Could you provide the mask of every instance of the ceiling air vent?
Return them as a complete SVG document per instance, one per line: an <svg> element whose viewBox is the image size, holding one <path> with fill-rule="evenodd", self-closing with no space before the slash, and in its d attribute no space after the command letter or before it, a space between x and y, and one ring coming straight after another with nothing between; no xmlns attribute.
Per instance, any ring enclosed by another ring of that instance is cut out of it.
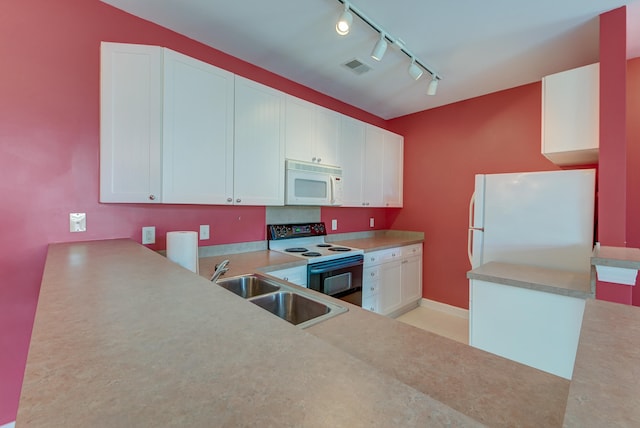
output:
<svg viewBox="0 0 640 428"><path fill-rule="evenodd" d="M355 74L360 75L365 73L371 70L371 67L364 63L358 59L355 58L351 60L343 64L341 64L355 73Z"/></svg>

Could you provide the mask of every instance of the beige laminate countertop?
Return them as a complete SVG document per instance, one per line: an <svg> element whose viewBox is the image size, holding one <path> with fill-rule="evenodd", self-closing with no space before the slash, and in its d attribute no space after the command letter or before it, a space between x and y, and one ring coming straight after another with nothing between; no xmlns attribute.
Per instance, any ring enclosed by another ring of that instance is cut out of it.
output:
<svg viewBox="0 0 640 428"><path fill-rule="evenodd" d="M591 275L586 273L579 273L524 265L496 262L490 262L472 270L467 273L468 278L540 291L585 299L595 296L595 285L591 279Z"/></svg>
<svg viewBox="0 0 640 428"><path fill-rule="evenodd" d="M424 241L423 237L418 234L401 234L397 235L393 234L386 234L388 235L375 236L370 238L366 238L346 240L342 239L333 241L328 237L327 241L350 247L363 249L366 252L374 251L420 243Z"/></svg>
<svg viewBox="0 0 640 428"><path fill-rule="evenodd" d="M591 299L586 302L585 311L573 374L564 425L566 427L640 427L640 421L640 336L640 308Z"/></svg>
<svg viewBox="0 0 640 428"><path fill-rule="evenodd" d="M575 426L591 426L588 412L598 412L605 422L615 421L621 411L627 412L623 421L638 421L638 407L630 409L609 405L621 399L602 386L622 384L630 397L637 397L638 333L635 328L613 340L607 333L631 324L640 326L640 310L631 307L619 321L614 310L598 311L603 302L588 301L571 390L568 381L346 304L350 311L302 331L128 239L50 245L36 315L16 426L319 426L537 426ZM264 251L236 255L234 276L278 263L277 269L295 266L299 259ZM595 406L584 406L585 400L599 403ZM607 370L600 376L595 375L602 366ZM623 356L609 359L606 352ZM215 259L201 261L201 268Z"/></svg>
<svg viewBox="0 0 640 428"><path fill-rule="evenodd" d="M17 427L212 426L344 427L371 426L481 426L477 422L320 339L170 262L160 255L130 240L101 241L50 245L31 340L17 420Z"/></svg>

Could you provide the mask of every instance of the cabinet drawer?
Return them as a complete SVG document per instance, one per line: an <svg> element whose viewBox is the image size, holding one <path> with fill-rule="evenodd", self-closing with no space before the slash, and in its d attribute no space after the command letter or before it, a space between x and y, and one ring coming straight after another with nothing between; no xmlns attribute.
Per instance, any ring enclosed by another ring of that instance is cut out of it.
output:
<svg viewBox="0 0 640 428"><path fill-rule="evenodd" d="M396 248L393 248L371 252L364 255L364 261L365 267L369 266L373 266L377 265L381 263L385 263L393 260L400 259L402 255L402 251L400 247Z"/></svg>
<svg viewBox="0 0 640 428"><path fill-rule="evenodd" d="M380 251L376 251L367 253L364 256L364 265L365 267L370 266L374 266L380 263L383 256L384 250Z"/></svg>
<svg viewBox="0 0 640 428"><path fill-rule="evenodd" d="M268 272L266 273L273 276L295 284L300 286L307 287L307 266L301 266L292 268L284 269Z"/></svg>
<svg viewBox="0 0 640 428"><path fill-rule="evenodd" d="M378 279L380 275L380 270L378 266L372 266L374 267L369 267L364 269L363 272L363 283L366 283L365 284L370 281L378 280Z"/></svg>
<svg viewBox="0 0 640 428"><path fill-rule="evenodd" d="M366 310L368 310L372 312L378 312L378 297L379 296L375 295L367 298L363 298L362 304L362 308Z"/></svg>
<svg viewBox="0 0 640 428"><path fill-rule="evenodd" d="M378 293L379 289L379 282L376 278L376 280L369 280L363 281L362 292L363 300Z"/></svg>
<svg viewBox="0 0 640 428"><path fill-rule="evenodd" d="M403 248L399 247L397 248L393 248L385 250L383 252L381 259L381 263L384 263L395 260L399 260L402 256L402 249Z"/></svg>
<svg viewBox="0 0 640 428"><path fill-rule="evenodd" d="M405 246L401 248L402 256L404 258L411 256L416 255L422 254L422 244L413 244L411 245Z"/></svg>

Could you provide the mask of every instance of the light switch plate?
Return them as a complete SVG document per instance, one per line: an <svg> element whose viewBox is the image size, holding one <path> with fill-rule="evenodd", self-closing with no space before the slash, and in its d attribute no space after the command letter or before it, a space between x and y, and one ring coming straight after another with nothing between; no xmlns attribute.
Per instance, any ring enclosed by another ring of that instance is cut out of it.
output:
<svg viewBox="0 0 640 428"><path fill-rule="evenodd" d="M202 240L206 240L210 239L210 226L208 225L200 225L200 230L199 239Z"/></svg>
<svg viewBox="0 0 640 428"><path fill-rule="evenodd" d="M331 230L337 230L338 226L337 223L337 219L332 219L331 222Z"/></svg>
<svg viewBox="0 0 640 428"><path fill-rule="evenodd" d="M374 228L375 226L375 221L373 217L370 218L370 224L369 222L370 228Z"/></svg>
<svg viewBox="0 0 640 428"><path fill-rule="evenodd" d="M86 213L70 213L69 218L70 232L86 232Z"/></svg>
<svg viewBox="0 0 640 428"><path fill-rule="evenodd" d="M154 225L149 227L143 227L142 230L142 244L146 245L149 244L155 244L155 229Z"/></svg>

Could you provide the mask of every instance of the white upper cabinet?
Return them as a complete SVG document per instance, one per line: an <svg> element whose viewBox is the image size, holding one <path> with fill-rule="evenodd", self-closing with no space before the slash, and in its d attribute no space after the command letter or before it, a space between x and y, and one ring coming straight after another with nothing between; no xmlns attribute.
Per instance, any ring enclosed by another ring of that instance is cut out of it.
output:
<svg viewBox="0 0 640 428"><path fill-rule="evenodd" d="M343 115L339 141L339 155L343 164L343 206L356 207L402 207L403 201L403 137L378 127L347 117Z"/></svg>
<svg viewBox="0 0 640 428"><path fill-rule="evenodd" d="M340 134L341 115L333 111L295 97L286 95L286 119L285 124L286 158L309 162L338 166L342 166L338 156L338 142Z"/></svg>
<svg viewBox="0 0 640 428"><path fill-rule="evenodd" d="M384 142L383 169L382 173L383 177L383 199L385 207L403 207L403 153L404 141L403 137L394 133L388 131L384 131Z"/></svg>
<svg viewBox="0 0 640 428"><path fill-rule="evenodd" d="M162 101L162 47L125 44L102 42L101 49L100 174L100 202L153 203L161 203Z"/></svg>
<svg viewBox="0 0 640 428"><path fill-rule="evenodd" d="M236 76L235 88L234 198L232 203L240 205L284 205L284 146L284 122L285 94L269 87L241 77Z"/></svg>
<svg viewBox="0 0 640 428"><path fill-rule="evenodd" d="M163 175L162 203L203 204L226 204L233 195L234 93L234 74L179 53L164 49L164 62Z"/></svg>
<svg viewBox="0 0 640 428"><path fill-rule="evenodd" d="M339 140L339 156L343 163L343 206L350 207L359 207L363 206L364 163L365 153L365 133L366 125L362 122L346 116L342 116L341 121L341 130Z"/></svg>
<svg viewBox="0 0 640 428"><path fill-rule="evenodd" d="M542 83L542 153L555 164L562 165L572 165L596 163L598 159L599 137L599 63L594 64L563 72L544 77Z"/></svg>
<svg viewBox="0 0 640 428"><path fill-rule="evenodd" d="M383 129L370 125L366 126L365 150L364 163L363 186L363 205L366 206L380 207L384 205L383 190L384 141L385 139L385 133Z"/></svg>
<svg viewBox="0 0 640 428"><path fill-rule="evenodd" d="M385 130L289 95L166 48L155 46L102 42L101 49L100 202L250 205L284 205L285 181L285 158L342 167L344 207L402 207L403 137Z"/></svg>

